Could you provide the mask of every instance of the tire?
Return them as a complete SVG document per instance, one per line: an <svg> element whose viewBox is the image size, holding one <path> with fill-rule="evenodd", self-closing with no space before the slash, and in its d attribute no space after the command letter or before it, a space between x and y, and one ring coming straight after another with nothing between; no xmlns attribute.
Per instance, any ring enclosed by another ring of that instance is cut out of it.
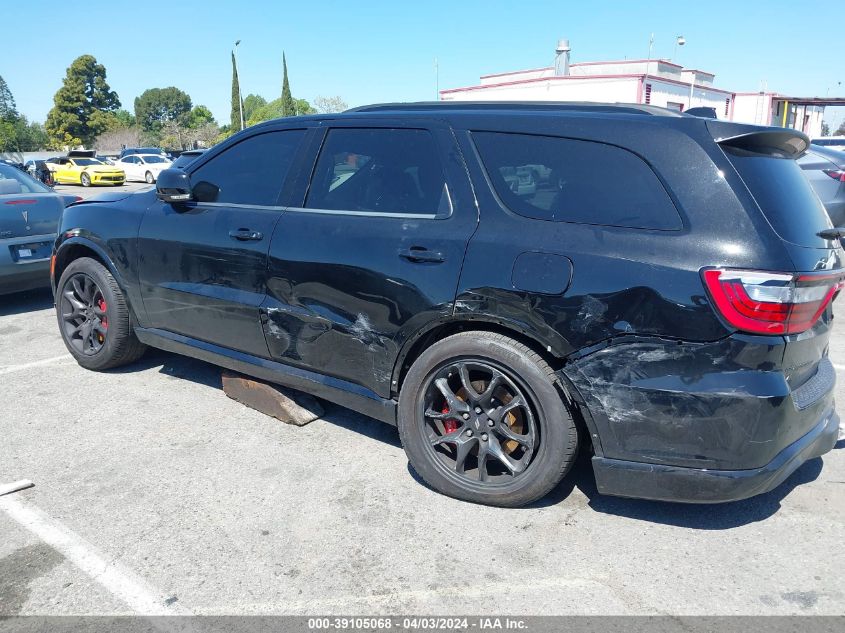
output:
<svg viewBox="0 0 845 633"><path fill-rule="evenodd" d="M64 271L57 285L56 307L59 329L67 349L83 368L99 371L114 368L134 362L144 354L146 346L139 341L132 330L129 308L123 293L109 270L99 262L91 258L84 257L74 260ZM85 323L91 323L93 327L87 328Z"/></svg>
<svg viewBox="0 0 845 633"><path fill-rule="evenodd" d="M91 185L91 181L90 176L86 173L83 172L80 177L80 184L84 187L88 187Z"/></svg>
<svg viewBox="0 0 845 633"><path fill-rule="evenodd" d="M554 371L540 356L524 345L504 335L486 332L464 332L443 339L425 350L410 368L400 391L398 425L401 441L412 467L426 483L443 494L471 502L503 507L519 507L540 499L554 489L569 470L577 457L578 435L574 420L555 379ZM445 379L446 390L454 396L450 405L442 386ZM492 391L487 389L495 379L496 385ZM458 465L461 453L465 461Z"/></svg>
<svg viewBox="0 0 845 633"><path fill-rule="evenodd" d="M145 182L148 184L152 184L155 182L155 178L151 172L147 171L145 175Z"/></svg>

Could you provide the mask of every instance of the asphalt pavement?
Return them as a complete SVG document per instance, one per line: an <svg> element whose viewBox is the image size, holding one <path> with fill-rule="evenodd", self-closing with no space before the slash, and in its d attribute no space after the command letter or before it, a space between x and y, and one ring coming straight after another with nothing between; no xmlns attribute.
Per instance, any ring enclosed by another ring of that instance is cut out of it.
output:
<svg viewBox="0 0 845 633"><path fill-rule="evenodd" d="M87 372L71 361L59 337L49 291L0 297L0 484L29 478L35 487L0 498L0 614L388 614L845 614L845 442L823 458L807 463L775 491L746 501L716 506L688 506L599 496L588 462L581 462L552 495L526 509L495 509L452 500L431 491L411 473L394 428L330 404L323 419L302 428L287 426L228 399L221 390L219 369L202 362L153 350L134 366L106 373ZM845 373L845 332L839 324L830 348L841 378ZM841 381L837 400L845 403Z"/></svg>

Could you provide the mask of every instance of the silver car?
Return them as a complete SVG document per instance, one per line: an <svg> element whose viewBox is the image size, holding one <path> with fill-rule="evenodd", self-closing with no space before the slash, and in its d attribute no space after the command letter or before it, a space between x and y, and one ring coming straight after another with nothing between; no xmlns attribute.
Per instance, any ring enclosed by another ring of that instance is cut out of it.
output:
<svg viewBox="0 0 845 633"><path fill-rule="evenodd" d="M19 169L0 164L0 295L43 287L50 286L49 268L51 255L61 215L66 204L79 199L74 196L61 196Z"/></svg>
<svg viewBox="0 0 845 633"><path fill-rule="evenodd" d="M803 157L799 159L798 163L812 186L823 203L834 227L845 227L845 152L815 145L811 147Z"/></svg>

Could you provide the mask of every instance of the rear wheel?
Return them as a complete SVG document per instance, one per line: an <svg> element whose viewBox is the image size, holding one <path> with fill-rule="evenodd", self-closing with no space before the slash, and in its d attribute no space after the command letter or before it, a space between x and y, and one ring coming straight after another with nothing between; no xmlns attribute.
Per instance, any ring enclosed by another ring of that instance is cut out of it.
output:
<svg viewBox="0 0 845 633"><path fill-rule="evenodd" d="M147 171L145 175L145 180L147 184L152 184L155 182L155 178L151 172Z"/></svg>
<svg viewBox="0 0 845 633"><path fill-rule="evenodd" d="M543 497L555 487L570 468L576 457L578 441L576 426L556 384L553 370L531 349L504 335L485 332L466 332L443 339L424 352L409 370L400 394L399 417L400 436L411 465L428 484L444 494L472 502L511 507L521 506Z"/></svg>
<svg viewBox="0 0 845 633"><path fill-rule="evenodd" d="M85 187L89 187L91 185L91 181L90 176L86 173L82 173L80 177L80 181L81 185Z"/></svg>
<svg viewBox="0 0 845 633"><path fill-rule="evenodd" d="M136 337L131 326L128 306L121 290L111 273L99 262L90 258L79 258L71 263L62 274L57 287L56 304L59 327L64 342L67 348L81 366L94 370L104 370L133 362L142 356L146 348Z"/></svg>

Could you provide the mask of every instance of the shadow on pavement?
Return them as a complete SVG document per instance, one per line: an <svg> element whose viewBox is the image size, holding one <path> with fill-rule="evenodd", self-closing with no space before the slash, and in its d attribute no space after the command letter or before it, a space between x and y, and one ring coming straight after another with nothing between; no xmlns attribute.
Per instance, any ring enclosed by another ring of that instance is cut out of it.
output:
<svg viewBox="0 0 845 633"><path fill-rule="evenodd" d="M821 458L816 458L805 463L780 485L770 492L744 500L720 504L689 504L631 499L602 495L598 492L589 459L581 458L576 464L562 483L549 495L530 507L542 507L558 503L567 497L577 487L588 499L588 505L593 511L656 523L700 530L725 530L765 520L775 514L781 507L780 502L798 486L814 481L821 472L823 463Z"/></svg>
<svg viewBox="0 0 845 633"><path fill-rule="evenodd" d="M108 373L122 374L127 373L134 373L158 367L161 374L174 378L187 380L210 387L222 390L221 373L220 367L200 360L149 347L143 357L138 361L126 366L108 370Z"/></svg>
<svg viewBox="0 0 845 633"><path fill-rule="evenodd" d="M35 311L53 308L53 300L51 288L47 287L46 288L5 295L0 295L0 316L7 316L20 314Z"/></svg>
<svg viewBox="0 0 845 633"><path fill-rule="evenodd" d="M725 530L765 520L775 514L781 508L781 502L794 488L817 479L822 469L822 458L816 458L805 463L780 485L770 492L740 501L721 504L687 504L629 499L598 494L589 456L581 455L563 481L546 497L525 507L531 509L553 506L564 501L576 488L588 498L588 506L594 511L638 520L699 530ZM184 379L221 390L221 368L203 361L151 348L141 360L129 366L109 371L116 373L130 373L158 367L161 374L178 379ZM401 447L397 429L392 426L331 403L322 401L326 412L322 419L330 423L356 432L395 447ZM408 464L408 472L421 485L430 488ZM835 449L845 449L845 439L836 444Z"/></svg>

